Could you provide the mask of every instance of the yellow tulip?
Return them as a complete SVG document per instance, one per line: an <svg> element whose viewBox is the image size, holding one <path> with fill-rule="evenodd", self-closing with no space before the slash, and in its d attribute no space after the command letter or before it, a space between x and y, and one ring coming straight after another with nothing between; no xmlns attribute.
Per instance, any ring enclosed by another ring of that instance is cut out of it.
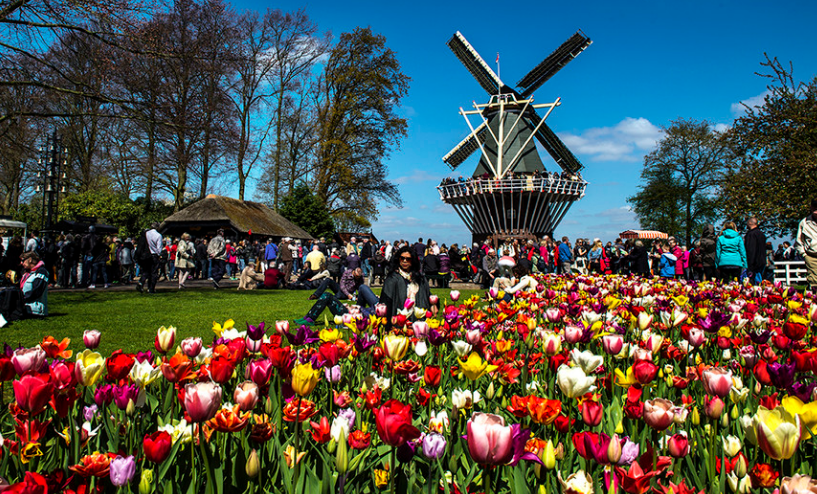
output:
<svg viewBox="0 0 817 494"><path fill-rule="evenodd" d="M627 369L626 374L618 368L615 368L615 383L620 386L625 387L629 387L637 383L637 380L634 375L633 367L631 366Z"/></svg>
<svg viewBox="0 0 817 494"><path fill-rule="evenodd" d="M813 434L817 434L817 402L803 403L797 396L788 396L782 399L782 407L792 414L797 414L805 426L805 433L804 438L809 439Z"/></svg>
<svg viewBox="0 0 817 494"><path fill-rule="evenodd" d="M383 488L389 485L389 469L374 469L373 474L374 472L374 477L375 485L379 488Z"/></svg>
<svg viewBox="0 0 817 494"><path fill-rule="evenodd" d="M688 297L684 295L680 295L672 297L672 299L676 304L679 307L683 307L687 305L689 301Z"/></svg>
<svg viewBox="0 0 817 494"><path fill-rule="evenodd" d="M810 320L803 316L796 313L791 313L788 319L789 321L790 322L798 324L808 325Z"/></svg>
<svg viewBox="0 0 817 494"><path fill-rule="evenodd" d="M311 362L306 364L296 365L292 371L292 381L291 385L294 392L303 397L309 395L315 387L319 381L320 371L313 368Z"/></svg>
<svg viewBox="0 0 817 494"><path fill-rule="evenodd" d="M773 410L769 410L761 405L752 420L757 435L758 445L767 455L776 460L789 459L793 456L801 439L801 421L799 415L793 415L783 407L779 406Z"/></svg>
<svg viewBox="0 0 817 494"><path fill-rule="evenodd" d="M327 342L332 343L341 338L341 332L336 328L327 328L322 329L319 333L319 337L323 342Z"/></svg>
<svg viewBox="0 0 817 494"><path fill-rule="evenodd" d="M490 365L481 358L476 352L471 352L466 361L460 360L461 366L460 370L461 374L465 375L469 380L474 381L487 373L492 372L499 367L495 365Z"/></svg>
<svg viewBox="0 0 817 494"><path fill-rule="evenodd" d="M229 319L222 325L214 321L212 329L215 334L219 337L221 337L222 333L227 330L233 328L234 324L234 320Z"/></svg>
<svg viewBox="0 0 817 494"><path fill-rule="evenodd" d="M404 336L400 336L390 333L383 338L382 345L386 355L393 361L400 361L406 354L410 344L410 339Z"/></svg>
<svg viewBox="0 0 817 494"><path fill-rule="evenodd" d="M82 352L77 354L77 361L75 367L75 372L78 383L88 386L92 386L100 377L105 367L105 359L98 353L87 349Z"/></svg>

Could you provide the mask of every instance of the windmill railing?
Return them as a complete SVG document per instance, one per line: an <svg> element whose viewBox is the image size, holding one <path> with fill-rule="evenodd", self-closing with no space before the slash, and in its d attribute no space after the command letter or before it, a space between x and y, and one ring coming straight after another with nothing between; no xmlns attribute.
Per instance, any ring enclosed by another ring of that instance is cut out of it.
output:
<svg viewBox="0 0 817 494"><path fill-rule="evenodd" d="M442 184L437 187L442 201L481 194L532 192L555 194L583 197L587 182L582 180L547 178L529 178L497 179L474 179L446 184Z"/></svg>

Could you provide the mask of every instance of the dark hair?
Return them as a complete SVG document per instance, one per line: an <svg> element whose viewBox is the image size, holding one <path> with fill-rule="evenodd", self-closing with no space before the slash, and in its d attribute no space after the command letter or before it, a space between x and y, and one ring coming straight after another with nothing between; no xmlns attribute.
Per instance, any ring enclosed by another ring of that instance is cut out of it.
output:
<svg viewBox="0 0 817 494"><path fill-rule="evenodd" d="M28 251L20 255L20 258L22 261L30 259L34 261L34 262L38 262L40 261L40 257L39 256L36 252L32 251Z"/></svg>
<svg viewBox="0 0 817 494"><path fill-rule="evenodd" d="M816 198L811 201L811 210L813 211L817 210L817 198Z"/></svg>
<svg viewBox="0 0 817 494"><path fill-rule="evenodd" d="M407 252L411 257L411 262L410 273L411 271L413 281L419 281L419 278L415 280L416 277L422 276L420 272L420 263L415 252L408 246L404 246L392 255L391 266L392 271L397 272L400 267L400 257Z"/></svg>

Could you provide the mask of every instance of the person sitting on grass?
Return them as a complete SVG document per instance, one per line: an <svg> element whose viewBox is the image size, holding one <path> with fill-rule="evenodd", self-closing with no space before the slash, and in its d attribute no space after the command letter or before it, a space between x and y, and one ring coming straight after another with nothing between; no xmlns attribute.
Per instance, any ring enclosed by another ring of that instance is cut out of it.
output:
<svg viewBox="0 0 817 494"><path fill-rule="evenodd" d="M334 315L339 315L346 312L340 300L356 300L357 305L373 307L378 303L378 298L366 284L365 286L362 268L358 267L352 270L348 270L343 273L339 284L330 278L325 278L315 292L310 296L308 300L317 300L305 317L294 321L298 324L313 325L325 308L329 306ZM334 294L324 293L328 287Z"/></svg>
<svg viewBox="0 0 817 494"><path fill-rule="evenodd" d="M256 261L255 265L249 264L243 269L239 277L239 284L237 290L243 290L241 289L250 290L255 289L259 284L263 289L263 284L265 280L264 274L260 273L261 263L260 259Z"/></svg>
<svg viewBox="0 0 817 494"><path fill-rule="evenodd" d="M49 278L48 272L44 264L35 251L24 252L20 257L24 273L20 282L20 287L23 293L26 315L34 317L44 317L48 315L48 305L47 301Z"/></svg>

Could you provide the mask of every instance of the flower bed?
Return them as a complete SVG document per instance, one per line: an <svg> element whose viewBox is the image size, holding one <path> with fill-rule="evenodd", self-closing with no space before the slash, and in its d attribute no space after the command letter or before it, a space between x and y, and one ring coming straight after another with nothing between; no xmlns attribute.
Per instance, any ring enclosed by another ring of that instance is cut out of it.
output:
<svg viewBox="0 0 817 494"><path fill-rule="evenodd" d="M542 276L535 292L518 294L514 299L495 292L461 301L454 290L434 314L406 306L388 331L380 308L370 316L356 308L322 327L291 327L287 321L236 328L232 320L214 324L212 342L193 337L176 343L174 327L159 328L152 348L136 354L94 352L100 338L115 338L113 334L86 331L85 349L74 355L67 340L45 339L39 347L7 349L0 357L0 381L12 385L14 399L0 416L3 492L108 492L116 489L144 492L360 492L564 492L693 493L702 492L817 492L817 449L812 434L817 433L815 324L817 308L813 298L774 286L726 285L605 277L548 278Z"/></svg>

